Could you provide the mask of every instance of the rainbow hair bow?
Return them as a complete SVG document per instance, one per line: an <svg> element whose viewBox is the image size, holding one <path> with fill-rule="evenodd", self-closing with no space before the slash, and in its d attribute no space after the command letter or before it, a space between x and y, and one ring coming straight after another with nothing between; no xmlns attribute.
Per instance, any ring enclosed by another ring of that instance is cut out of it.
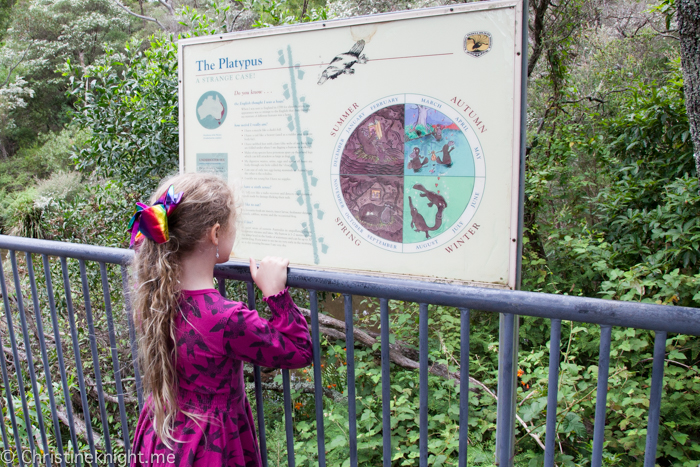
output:
<svg viewBox="0 0 700 467"><path fill-rule="evenodd" d="M157 243L164 243L169 240L168 222L167 218L182 199L183 192L174 195L174 187L172 184L165 193L151 206L138 202L136 210L130 221L128 229L131 233L130 247L142 241L144 237L148 238Z"/></svg>

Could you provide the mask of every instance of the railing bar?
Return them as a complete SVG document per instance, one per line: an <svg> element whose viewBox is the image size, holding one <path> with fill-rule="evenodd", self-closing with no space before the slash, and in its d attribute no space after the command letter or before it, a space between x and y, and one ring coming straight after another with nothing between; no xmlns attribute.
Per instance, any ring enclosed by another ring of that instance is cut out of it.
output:
<svg viewBox="0 0 700 467"><path fill-rule="evenodd" d="M0 258L0 291L2 294L5 313L8 322L8 326L13 354L13 363L18 376L18 380L22 401L24 401L23 389L23 380L19 363L18 351L15 340L11 315L11 311L2 262L2 258ZM11 391L4 352L2 352L1 365L3 381L6 393L8 410L10 415L16 448L18 453L22 452L21 440L19 434L14 410L13 397ZM17 456L21 467L25 467L21 456ZM3 435L6 437L4 430L4 420L3 423ZM6 450L10 450L6 443ZM27 413L25 406L25 413Z"/></svg>
<svg viewBox="0 0 700 467"><path fill-rule="evenodd" d="M667 333L664 331L656 331L655 338L650 395L650 399L648 417L648 423L645 454L644 467L654 467L656 463L656 457L660 415L660 410L663 386L665 355Z"/></svg>
<svg viewBox="0 0 700 467"><path fill-rule="evenodd" d="M56 345L57 359L58 359L67 418L68 419L70 435L75 455L79 452L79 447L75 430L70 391L66 374L64 357L55 302L55 298L50 268L49 259L47 255L42 255L43 262L51 315L52 325ZM79 455L76 459L79 467L81 463Z"/></svg>
<svg viewBox="0 0 700 467"><path fill-rule="evenodd" d="M390 351L389 328L389 323L388 300L383 298L380 301L381 347L381 379L382 383L383 433L383 467L391 467L391 460L392 456L391 447L391 421L390 417L391 413L390 406L391 398L390 375Z"/></svg>
<svg viewBox="0 0 700 467"><path fill-rule="evenodd" d="M422 302L419 306L419 437L419 463L420 467L428 467L428 363L428 305Z"/></svg>
<svg viewBox="0 0 700 467"><path fill-rule="evenodd" d="M143 410L143 391L141 377L138 362L138 348L133 318L132 314L133 310L131 299L131 290L129 284L127 268L123 265L120 265L122 280L122 286L124 297L125 311L127 318L129 333L131 352L132 364L134 372L135 382L137 394L139 413Z"/></svg>
<svg viewBox="0 0 700 467"><path fill-rule="evenodd" d="M607 403L607 389L608 385L611 335L612 327L605 325L601 327L599 358L598 378L597 389L594 428L594 435L591 467L602 467L602 456L605 428L605 422Z"/></svg>
<svg viewBox="0 0 700 467"><path fill-rule="evenodd" d="M561 320L557 319L551 319L549 367L548 394L546 424L545 454L544 467L554 467L557 416L558 394L558 380L560 364Z"/></svg>
<svg viewBox="0 0 700 467"><path fill-rule="evenodd" d="M217 288L219 292L220 295L224 298L226 298L226 280L225 278L217 277Z"/></svg>
<svg viewBox="0 0 700 467"><path fill-rule="evenodd" d="M287 448L288 467L295 467L294 442L293 431L292 410L289 369L282 369L283 379L284 408L285 412L285 424Z"/></svg>
<svg viewBox="0 0 700 467"><path fill-rule="evenodd" d="M130 450L130 439L124 397L124 393L121 378L121 371L118 352L117 350L115 334L111 302L111 294L108 280L106 264L103 262L99 263L105 307L111 351L116 391L117 395L120 414L122 430L122 436L124 443L124 449L128 459Z"/></svg>
<svg viewBox="0 0 700 467"><path fill-rule="evenodd" d="M79 344L74 312L67 262L66 257L60 257L66 300L74 354L81 398L81 402L86 429L86 433L88 444L90 450L93 467L97 467L96 460L96 455L91 420L87 398L87 393L85 384Z"/></svg>
<svg viewBox="0 0 700 467"><path fill-rule="evenodd" d="M452 284L365 275L344 272L313 270L293 267L288 270L287 286L292 287L418 302L424 301L436 305L462 307L500 313L506 311L516 314L551 319L559 319L640 329L657 330L695 335L700 335L700 322L696 322L697 309L683 306L673 306L551 294L478 287L468 287ZM47 240L29 239L0 234L0 249L29 251L35 253L120 264L127 264L133 257L133 250L92 246ZM248 261L230 261L217 265L215 271L217 275L230 279L245 281L251 281Z"/></svg>
<svg viewBox="0 0 700 467"><path fill-rule="evenodd" d="M496 447L496 454L497 464L504 466L513 466L513 445L514 441L513 406L513 399L515 387L515 374L514 349L517 344L515 332L516 324L515 325L516 316L511 313L502 313L500 317L499 344L499 360L497 393L498 397L497 412Z"/></svg>
<svg viewBox="0 0 700 467"><path fill-rule="evenodd" d="M346 332L346 352L347 374L348 407L349 425L349 439L350 461L350 467L358 467L357 442L356 401L355 384L354 338L352 300L352 295L344 294L344 305Z"/></svg>
<svg viewBox="0 0 700 467"><path fill-rule="evenodd" d="M91 307L89 287L87 277L86 268L84 260L79 260L80 273L85 306L85 311L87 320L89 337L95 376L96 389L98 393L98 399L101 415L103 430L103 437L105 444L105 449L108 456L108 464L113 467L113 454L109 430L109 426L104 399L99 357L97 346L92 312Z"/></svg>
<svg viewBox="0 0 700 467"><path fill-rule="evenodd" d="M4 423L4 416L3 419L0 423L0 429L2 434L3 446L5 453L10 451L9 441L6 430L5 421ZM3 382L6 388L9 389L9 382L7 376L7 372L6 368L4 352L0 352L3 355L0 355L0 360L2 368ZM13 417L14 417L14 410L10 409ZM11 404L11 400L8 399L8 404ZM0 340L0 345L4 344Z"/></svg>
<svg viewBox="0 0 700 467"><path fill-rule="evenodd" d="M260 367L258 365L254 365L254 377L256 404L256 412L258 423L258 433L261 458L263 467L268 467L266 440L263 397L262 392ZM252 310L256 310L256 296L253 282L247 282L248 309ZM223 279L218 280L223 281Z"/></svg>
<svg viewBox="0 0 700 467"><path fill-rule="evenodd" d="M321 351L320 346L320 336L318 310L318 299L316 290L309 290L310 300L310 310L312 330L312 340L314 369L314 382L315 404L318 457L319 467L325 467L326 463L325 454L325 441L324 418L323 413L324 405L321 360L320 355Z"/></svg>
<svg viewBox="0 0 700 467"><path fill-rule="evenodd" d="M46 455L48 457L48 445L41 407L41 404L38 387L29 338L29 333L26 320L26 313L23 302L19 274L15 255L11 251L11 257L16 290L21 324L28 367L37 413L37 422ZM33 456L35 465L38 456ZM31 263L27 263L28 269L31 269ZM28 260L30 261L30 254L26 253ZM33 453L36 453L35 449L31 449Z"/></svg>
<svg viewBox="0 0 700 467"><path fill-rule="evenodd" d="M460 336L460 397L459 434L459 452L458 467L467 467L468 441L469 387L469 361L470 339L470 310L466 308L460 308L461 321Z"/></svg>
<svg viewBox="0 0 700 467"><path fill-rule="evenodd" d="M36 278L31 253L26 253L28 272L30 280L30 286L33 302L35 321L40 347L41 356L44 369L46 387L49 395L49 404L51 411L57 445L61 461L61 465L65 466L65 460L63 454L63 445L61 435L61 428L57 413L49 362L46 347L43 322L36 283ZM48 442L45 431L41 439L45 444L45 452L44 457L48 466L50 462L50 457L51 453L48 449ZM43 423L43 413L38 411L37 418L41 418ZM39 400L37 404L37 410L42 405ZM59 340L56 345L61 345Z"/></svg>

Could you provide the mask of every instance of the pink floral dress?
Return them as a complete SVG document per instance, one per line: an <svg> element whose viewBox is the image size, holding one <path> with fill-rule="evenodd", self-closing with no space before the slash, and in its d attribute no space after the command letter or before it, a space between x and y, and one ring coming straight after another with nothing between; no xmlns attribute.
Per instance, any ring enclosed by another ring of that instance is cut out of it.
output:
<svg viewBox="0 0 700 467"><path fill-rule="evenodd" d="M190 418L180 412L176 419L172 449L168 448L154 433L153 422L147 403L140 415L135 432L130 466L227 467L257 467L262 465L251 408L246 395L243 374L243 361L251 362L262 366L292 369L308 366L312 360L312 347L307 324L286 289L275 296L265 298L272 312L272 319L267 321L241 303L225 299L214 289L182 292L181 311L176 321L178 389L180 409L198 415L200 419Z"/></svg>

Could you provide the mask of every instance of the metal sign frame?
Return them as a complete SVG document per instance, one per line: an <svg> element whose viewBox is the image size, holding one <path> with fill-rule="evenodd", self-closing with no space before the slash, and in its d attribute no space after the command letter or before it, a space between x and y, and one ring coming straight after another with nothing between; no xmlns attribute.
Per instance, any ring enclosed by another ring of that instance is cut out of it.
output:
<svg viewBox="0 0 700 467"><path fill-rule="evenodd" d="M514 67L513 112L512 118L513 132L513 142L512 153L513 165L511 186L510 217L509 275L506 288L519 289L521 264L524 168L526 85L527 48L523 49L522 45L527 41L527 28L523 29L523 22L519 19L526 17L527 13L522 0L496 0L494 1L473 3L382 14L277 27L198 37L180 40L178 44L178 82L179 104L180 172L185 171L185 92L184 73L183 68L185 48L199 44L234 41L245 39L353 26L383 23L394 21L418 18L443 16L469 12L488 11L510 8L515 8L516 25L515 38L516 56L520 58L520 63L516 62ZM377 274L422 280L427 280L424 277L362 271L366 274ZM471 280L461 283L490 287L503 287L503 285ZM316 267L316 269L339 270L338 268ZM344 269L351 272L358 270Z"/></svg>

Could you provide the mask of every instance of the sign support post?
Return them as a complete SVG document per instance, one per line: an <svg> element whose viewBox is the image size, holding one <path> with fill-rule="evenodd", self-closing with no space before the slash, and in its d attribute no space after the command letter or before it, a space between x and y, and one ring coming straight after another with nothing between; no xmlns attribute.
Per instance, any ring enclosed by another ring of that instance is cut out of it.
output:
<svg viewBox="0 0 700 467"><path fill-rule="evenodd" d="M513 467L515 451L515 434L517 407L517 379L519 340L519 316L512 314L501 314L499 322L499 378L497 415L496 465ZM522 263L524 220L525 184L527 131L527 93L528 71L528 5L523 1L520 5L522 10L521 37L521 90L520 113L520 152L519 185L516 272L516 281L515 288L520 291L522 278Z"/></svg>

